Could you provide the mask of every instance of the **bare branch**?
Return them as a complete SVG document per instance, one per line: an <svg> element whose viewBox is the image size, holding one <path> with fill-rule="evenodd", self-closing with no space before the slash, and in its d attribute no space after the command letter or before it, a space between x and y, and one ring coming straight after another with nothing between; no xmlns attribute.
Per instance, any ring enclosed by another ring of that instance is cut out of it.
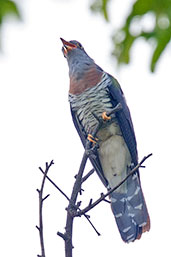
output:
<svg viewBox="0 0 171 257"><path fill-rule="evenodd" d="M38 228L40 240L41 251L41 255L36 255L40 257L45 257L45 248L44 243L43 226L43 213L42 215L43 209L43 204L44 200L48 198L49 194L47 195L43 198L43 191L45 183L45 180L48 172L50 168L54 163L53 160L49 163L50 164L46 163L46 168L44 172L40 166L39 168L44 174L41 185L41 190L37 189L37 191L39 195L39 226L36 226L37 230Z"/></svg>
<svg viewBox="0 0 171 257"><path fill-rule="evenodd" d="M82 179L81 183L83 183L93 174L95 170L93 169L91 169Z"/></svg>
<svg viewBox="0 0 171 257"><path fill-rule="evenodd" d="M65 229L65 233L57 232L57 235L61 237L64 241L65 245L65 257L72 257L72 253L73 245L72 240L73 226L74 218L84 216L96 232L99 237L100 234L95 227L91 221L90 216L86 213L103 201L110 203L106 198L108 196L126 181L138 168L142 167L143 162L153 154L150 154L142 159L142 161L135 167L131 171L117 186L110 190L105 194L102 193L100 197L94 202L91 198L87 207L81 210L80 208L81 202L77 202L78 193L83 191L81 187L84 182L93 174L94 170L89 171L83 178L83 175L87 160L89 156L93 157L93 155L96 155L96 151L98 147L98 143L94 145L89 141L87 139L85 150L80 166L78 173L75 178L75 181L70 198L47 176L47 172L51 164L46 163L46 170L44 171L40 168L39 168L44 175L40 191L38 188L37 190L39 194L39 200L41 198L39 201L40 207L41 212L42 210L43 202L49 195L42 198L44 183L46 177L55 187L69 202L67 209L66 207L67 212L67 216ZM95 137L99 130L104 127L115 121L115 113L122 109L122 105L119 103L116 107L112 109L113 110L106 114L112 118L109 121L105 121L101 118L94 116L97 119L98 123L92 134L92 137ZM39 227L36 226L40 234L40 239L41 243L42 253L41 257L45 257L44 249L43 236L43 226L41 218L43 217L41 213L40 223Z"/></svg>
<svg viewBox="0 0 171 257"><path fill-rule="evenodd" d="M46 195L42 200L43 201L47 199L50 195L50 194Z"/></svg>
<svg viewBox="0 0 171 257"><path fill-rule="evenodd" d="M67 239L66 235L60 232L57 232L57 235L61 237L65 242Z"/></svg>
<svg viewBox="0 0 171 257"><path fill-rule="evenodd" d="M88 221L93 228L99 237L101 235L97 230L93 224L90 219L90 216L86 214L84 214L84 216Z"/></svg>
<svg viewBox="0 0 171 257"><path fill-rule="evenodd" d="M73 223L74 216L71 214L76 211L74 207L72 206L76 204L77 197L81 187L81 181L88 156L84 153L79 170L76 180L74 184L70 200L67 210L67 218L66 222L65 235L67 238L67 240L65 240L65 256L68 257L72 257L72 252L73 246L72 241Z"/></svg>
<svg viewBox="0 0 171 257"><path fill-rule="evenodd" d="M88 157L85 151L84 153L79 170L78 174L77 174L75 182L73 188L70 200L69 199L69 204L67 208L67 217L65 229L65 233L58 232L57 235L63 238L65 243L65 257L72 257L72 252L73 246L72 241L73 223L74 219L77 215L76 214L78 208L80 211L80 202L76 203L78 195L81 189L82 179L83 174ZM87 219L87 220L96 232L99 236L100 234L90 220L90 216L85 214L82 215Z"/></svg>
<svg viewBox="0 0 171 257"><path fill-rule="evenodd" d="M50 180L50 183L63 195L69 202L70 200L70 199L58 186L54 183L52 179L51 180L47 174L45 174L45 172L41 169L39 168L41 171L46 177L49 182Z"/></svg>
<svg viewBox="0 0 171 257"><path fill-rule="evenodd" d="M96 206L101 202L108 196L124 183L137 169L141 167L141 166L146 160L147 159L152 156L152 153L146 156L141 160L139 164L137 164L125 178L115 187L111 189L105 194L101 194L101 195L93 204L92 202L92 198L90 201L89 205L82 210L80 211L78 211L78 216L84 215L86 213Z"/></svg>
<svg viewBox="0 0 171 257"><path fill-rule="evenodd" d="M77 215L75 215L77 208L80 212L82 210L79 208L81 203L79 201L78 203L74 205L73 202L74 201L71 201L69 197L55 184L57 183L54 183L52 179L46 174L45 173L41 168L39 168L41 172L45 175L48 181L63 195L70 203L75 211L73 212L72 210L72 214L75 218ZM81 185L92 173L93 175L94 170L93 168L86 176L85 174L85 177L81 179ZM90 220L87 219L86 215L83 215L87 220L90 224L97 234L97 235L101 235L100 234ZM38 192L41 190L37 189ZM74 177L77 178L77 175ZM70 209L70 213L71 215L71 211ZM68 208L65 209L68 210Z"/></svg>

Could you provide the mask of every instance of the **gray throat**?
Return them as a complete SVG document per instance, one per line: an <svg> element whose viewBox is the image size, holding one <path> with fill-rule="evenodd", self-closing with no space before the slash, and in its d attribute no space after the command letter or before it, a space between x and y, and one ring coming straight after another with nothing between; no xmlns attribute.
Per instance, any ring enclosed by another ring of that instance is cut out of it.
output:
<svg viewBox="0 0 171 257"><path fill-rule="evenodd" d="M74 77L79 80L80 79L83 77L84 73L86 73L94 63L94 60L89 57L86 52L83 52L78 49L77 53L78 54L74 53L67 59L69 68L69 75L70 77Z"/></svg>

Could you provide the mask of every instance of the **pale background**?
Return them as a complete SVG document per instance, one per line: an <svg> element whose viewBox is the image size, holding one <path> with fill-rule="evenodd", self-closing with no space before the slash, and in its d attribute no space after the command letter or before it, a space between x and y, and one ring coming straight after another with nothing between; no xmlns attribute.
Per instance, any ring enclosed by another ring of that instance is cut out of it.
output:
<svg viewBox="0 0 171 257"><path fill-rule="evenodd" d="M58 38L62 37L67 40L75 39L81 42L90 56L104 69L116 77L119 81L126 96L131 112L137 137L140 160L152 151L153 156L145 162L147 168L141 170L141 180L151 219L151 231L143 235L142 239L134 243L124 244L121 239L114 220L110 207L107 203L102 203L90 212L91 220L102 235L98 237L87 222L84 217L75 219L74 228L74 257L97 256L124 256L131 257L136 256L157 255L170 256L170 232L171 228L170 187L171 174L170 167L170 133L171 129L170 116L170 58L171 50L170 45L162 56L154 75L149 72L149 65L151 53L151 46L147 42L140 40L136 43L131 54L132 58L131 64L118 70L109 53L112 49L112 45L109 39L115 28L122 24L124 17L129 11L131 0L114 0L110 6L110 14L113 24L108 24L98 15L93 15L89 10L89 1L71 0L17 0L23 14L23 23L16 22L12 19L7 20L1 32L3 37L2 46L3 51L0 56L0 117L1 121L0 146L1 171L0 188L1 203L0 218L0 254L4 257L10 256L25 257L35 256L40 253L38 232L35 227L38 223L38 195L35 188L40 188L42 176L37 167L44 167L46 161L54 160L55 164L49 172L49 176L69 195L83 154L83 149L71 119L68 101L68 69L66 61L61 52L62 44ZM46 257L64 256L64 245L62 239L55 235L57 231L64 232L67 202L60 193L47 182L45 188L46 193L50 193L50 197L44 202L44 220ZM89 198L96 199L105 189L95 174L84 185L85 192L83 197L84 205L88 204ZM147 17L144 26L151 26L152 19ZM85 170L90 171L90 163Z"/></svg>

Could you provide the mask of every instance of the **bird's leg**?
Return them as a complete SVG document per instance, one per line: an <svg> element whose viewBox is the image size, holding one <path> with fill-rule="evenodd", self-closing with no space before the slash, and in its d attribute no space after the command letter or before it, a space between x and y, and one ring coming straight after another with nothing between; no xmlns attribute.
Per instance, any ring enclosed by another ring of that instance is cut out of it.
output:
<svg viewBox="0 0 171 257"><path fill-rule="evenodd" d="M88 134L86 146L86 153L95 157L95 151L98 149L99 145L97 142L98 141L98 137L97 139L96 136L98 132L101 128L106 127L107 124L111 123L116 119L115 114L117 112L121 110L122 110L122 106L119 102L110 112L104 112L102 113L102 117L98 117L94 112L92 114L98 122L97 125L93 131L93 133L92 134ZM93 147L92 145L93 143Z"/></svg>
<svg viewBox="0 0 171 257"><path fill-rule="evenodd" d="M106 114L108 113L104 112L102 114L102 118L104 121L108 121L111 120L111 117Z"/></svg>
<svg viewBox="0 0 171 257"><path fill-rule="evenodd" d="M122 110L122 106L121 103L118 103L112 110L106 113L106 114L109 118L110 115L111 119L114 117L115 113L121 111ZM113 116L113 117L112 118L112 116Z"/></svg>
<svg viewBox="0 0 171 257"><path fill-rule="evenodd" d="M92 134L88 134L86 145L86 149L84 150L86 150L86 154L89 155L90 155L94 158L96 158L96 157L95 153L97 149L99 146L98 142L97 144L98 138L95 138Z"/></svg>
<svg viewBox="0 0 171 257"><path fill-rule="evenodd" d="M102 121L98 120L98 123L92 134L88 134L86 146L86 151L87 155L91 155L93 158L97 158L96 157L95 153L99 146L98 142L97 144L98 138L96 138L96 135L99 130L101 127L101 122Z"/></svg>
<svg viewBox="0 0 171 257"><path fill-rule="evenodd" d="M122 110L122 106L121 103L119 103L109 112L104 112L102 113L102 117L103 121L111 121L114 117L115 119L115 113L121 110Z"/></svg>

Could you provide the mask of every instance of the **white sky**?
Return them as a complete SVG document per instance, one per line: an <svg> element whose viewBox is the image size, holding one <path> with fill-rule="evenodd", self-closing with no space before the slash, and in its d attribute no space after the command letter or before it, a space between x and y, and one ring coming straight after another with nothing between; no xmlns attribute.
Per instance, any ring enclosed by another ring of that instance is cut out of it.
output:
<svg viewBox="0 0 171 257"><path fill-rule="evenodd" d="M170 136L171 126L170 120L170 46L162 57L154 75L150 74L148 67L151 53L149 45L142 40L137 41L132 52L132 61L130 65L117 70L109 54L112 48L110 37L113 27L117 27L123 22L123 18L130 8L131 0L115 0L110 7L110 11L112 18L112 24L106 24L100 16L92 15L88 9L89 1L71 0L29 0L18 1L23 13L23 23L15 22L11 19L3 28L2 33L3 39L2 44L3 52L0 56L0 117L1 121L0 146L1 169L0 192L1 197L0 228L1 256L5 257L10 256L36 256L40 251L38 232L35 227L38 223L38 196L36 190L40 185L42 177L38 169L39 166L44 167L44 163L53 159L55 163L48 175L69 195L74 181L73 177L77 172L83 152L81 143L72 123L68 102L68 67L61 51L62 46L59 37L69 40L74 39L79 40L84 46L89 55L104 69L115 76L119 81L126 96L131 111L137 138L140 159L151 152L155 155L146 161L147 168L141 171L141 180L151 219L152 227L150 232L143 235L142 239L130 244L123 244L118 231L109 205L102 203L90 212L91 220L102 235L98 237L83 217L75 220L73 244L74 244L74 257L95 256L125 256L129 257L161 254L167 256L170 251L170 231L171 227L170 210ZM44 216L46 257L64 256L64 245L62 239L55 235L57 231L64 232L67 201L47 181L45 191L51 195L44 204ZM96 199L105 189L95 174L84 185L85 192L83 198L84 206L88 203L90 197ZM91 169L90 164L86 170Z"/></svg>

